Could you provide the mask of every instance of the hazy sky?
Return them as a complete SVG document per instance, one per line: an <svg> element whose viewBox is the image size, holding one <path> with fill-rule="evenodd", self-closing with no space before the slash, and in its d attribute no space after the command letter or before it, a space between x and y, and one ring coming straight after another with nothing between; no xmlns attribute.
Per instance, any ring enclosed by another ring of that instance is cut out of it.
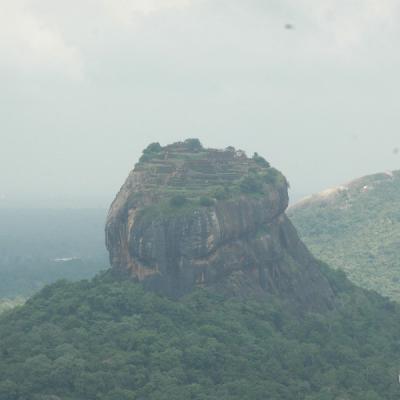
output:
<svg viewBox="0 0 400 400"><path fill-rule="evenodd" d="M165 144L189 137L199 137L206 147L225 147L230 145L263 155L289 178L295 198L369 173L400 168L400 154L395 154L400 142L400 3L395 0L0 0L0 205L108 206L147 143L155 141ZM284 29L289 22L295 29Z"/></svg>

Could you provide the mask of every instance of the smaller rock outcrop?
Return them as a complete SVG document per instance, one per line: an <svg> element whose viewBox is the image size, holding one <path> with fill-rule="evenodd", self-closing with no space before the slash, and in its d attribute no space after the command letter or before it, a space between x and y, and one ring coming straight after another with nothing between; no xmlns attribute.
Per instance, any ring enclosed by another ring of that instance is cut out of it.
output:
<svg viewBox="0 0 400 400"><path fill-rule="evenodd" d="M106 243L114 271L128 274L150 288L178 297L192 290L196 285L219 286L229 281L237 283L236 289L240 291L240 282L250 282L250 290L274 294L306 308L324 308L332 305L333 293L328 282L321 273L317 262L298 238L296 231L284 213L288 203L287 181L283 175L256 153L251 159L242 151L229 147L224 150L204 149L196 138L163 147L156 143L149 145L117 195L111 206L106 223Z"/></svg>

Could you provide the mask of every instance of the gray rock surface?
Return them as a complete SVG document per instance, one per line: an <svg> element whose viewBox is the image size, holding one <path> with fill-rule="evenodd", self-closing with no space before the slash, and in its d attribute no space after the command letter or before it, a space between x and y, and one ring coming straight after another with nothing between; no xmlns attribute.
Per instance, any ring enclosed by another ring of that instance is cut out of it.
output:
<svg viewBox="0 0 400 400"><path fill-rule="evenodd" d="M203 148L191 149L186 141L164 147L153 153L144 153L146 157L132 171L111 205L106 224L106 244L110 254L110 262L115 271L131 276L149 288L177 298L198 286L220 287L227 282L235 282L235 290L241 292L241 282L246 282L243 288L259 293L270 293L301 307L309 309L329 308L333 302L334 295L327 279L322 275L318 263L299 239L295 229L284 213L288 205L287 181L280 173L254 157L248 159L242 152L229 148L224 151ZM253 190L242 183L250 178L251 182L263 182ZM177 196L185 201L179 206L170 205ZM218 195L222 187L228 195L224 196ZM201 198L208 198L207 206L202 205Z"/></svg>

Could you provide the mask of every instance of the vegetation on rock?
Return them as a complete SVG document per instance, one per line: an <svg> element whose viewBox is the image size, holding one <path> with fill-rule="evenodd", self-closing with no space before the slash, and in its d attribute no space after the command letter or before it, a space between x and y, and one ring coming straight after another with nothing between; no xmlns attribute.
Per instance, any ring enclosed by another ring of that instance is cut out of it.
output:
<svg viewBox="0 0 400 400"><path fill-rule="evenodd" d="M185 139L187 140L162 147L159 143L151 143L144 151L136 170L144 172L153 177L142 185L142 190L158 193L158 197L163 199L167 198L171 199L181 195L196 204L195 200L201 197L209 197L216 200L221 200L243 193L262 193L269 190L267 185L276 185L285 181L284 177L276 170L270 168L270 164L262 157L255 153L252 158L247 158L244 152L240 150L236 151L232 146L224 150L205 149L198 139ZM163 182L161 177L170 173L174 173L174 177Z"/></svg>
<svg viewBox="0 0 400 400"><path fill-rule="evenodd" d="M264 166L269 167L270 165L265 159L256 152L255 152L252 158L258 164Z"/></svg>
<svg viewBox="0 0 400 400"><path fill-rule="evenodd" d="M214 200L211 198L207 196L201 196L199 199L199 203L201 206L208 207L212 207L210 206L214 205Z"/></svg>
<svg viewBox="0 0 400 400"><path fill-rule="evenodd" d="M170 201L170 205L174 207L180 207L187 203L187 199L184 195L180 194L174 195L176 196L171 197Z"/></svg>

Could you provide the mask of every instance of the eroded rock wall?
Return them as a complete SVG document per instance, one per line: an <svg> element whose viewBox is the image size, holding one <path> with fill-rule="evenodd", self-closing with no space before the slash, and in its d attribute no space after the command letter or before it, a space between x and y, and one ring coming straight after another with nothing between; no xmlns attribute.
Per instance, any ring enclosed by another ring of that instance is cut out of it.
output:
<svg viewBox="0 0 400 400"><path fill-rule="evenodd" d="M333 299L333 294L328 282L321 273L317 262L298 238L296 231L285 215L288 199L286 180L271 185L258 196L241 194L228 199L215 201L212 206L187 208L172 214L151 212L151 205L160 201L160 192L148 190L146 185L152 177L140 170L131 173L111 206L106 225L106 241L111 263L115 270L126 273L153 289L172 296L178 297L192 290L196 285L217 286L234 274L245 277L247 282L251 282L254 290L273 294L308 308L329 307ZM166 182L172 177L165 173L159 183ZM176 179L176 171L167 171Z"/></svg>

